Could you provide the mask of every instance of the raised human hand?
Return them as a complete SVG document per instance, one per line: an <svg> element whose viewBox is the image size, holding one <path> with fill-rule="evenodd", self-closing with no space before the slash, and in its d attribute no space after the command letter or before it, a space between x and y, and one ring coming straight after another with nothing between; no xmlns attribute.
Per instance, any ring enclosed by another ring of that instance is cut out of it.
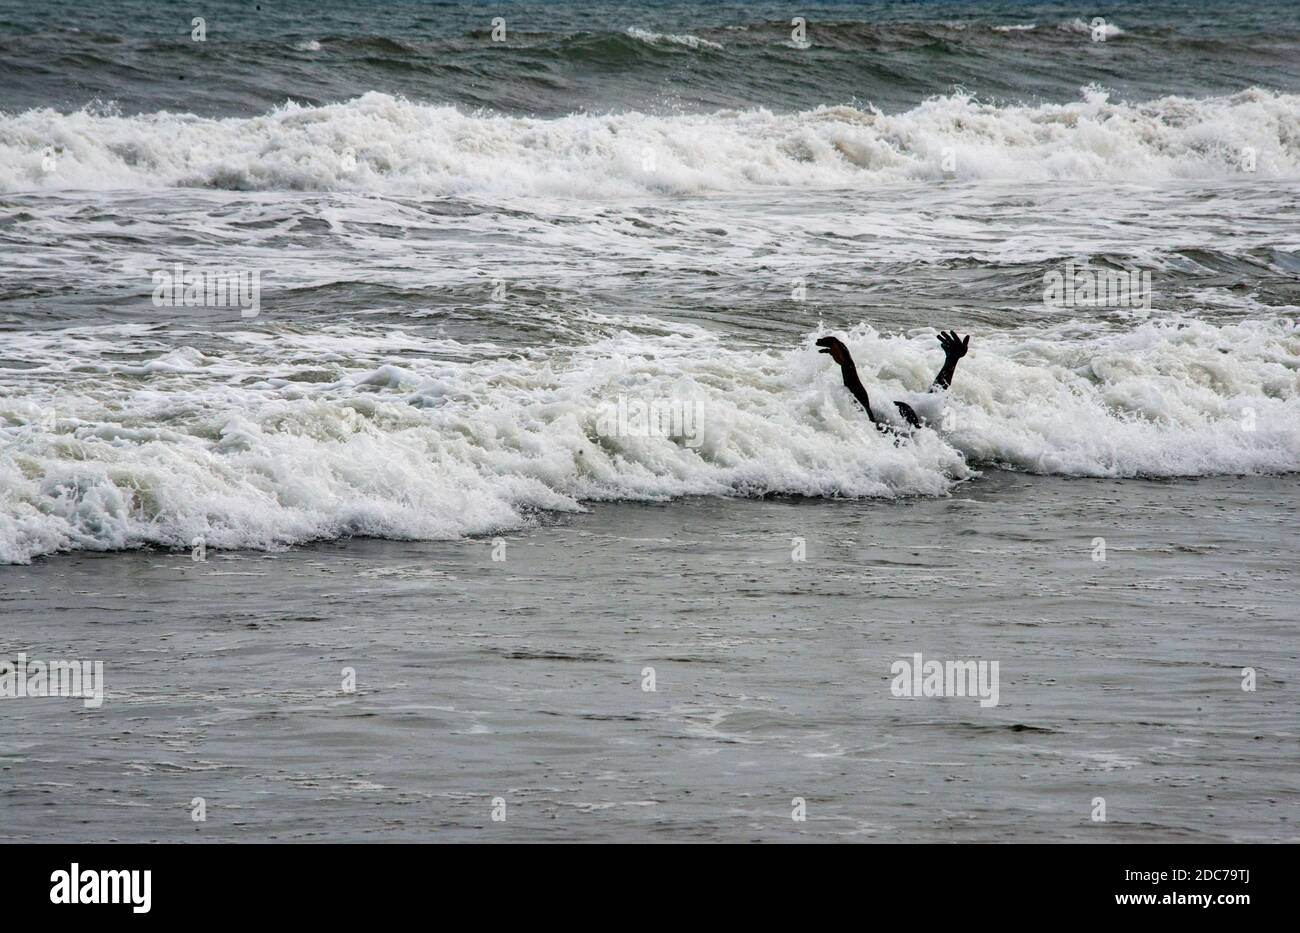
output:
<svg viewBox="0 0 1300 933"><path fill-rule="evenodd" d="M964 357L968 351L970 336L968 335L962 340L954 330L949 332L940 332L938 339L947 357L954 360Z"/></svg>
<svg viewBox="0 0 1300 933"><path fill-rule="evenodd" d="M831 335L817 340L815 344L822 348L819 352L829 354L836 363L841 365L852 364L852 358L846 346L839 340Z"/></svg>

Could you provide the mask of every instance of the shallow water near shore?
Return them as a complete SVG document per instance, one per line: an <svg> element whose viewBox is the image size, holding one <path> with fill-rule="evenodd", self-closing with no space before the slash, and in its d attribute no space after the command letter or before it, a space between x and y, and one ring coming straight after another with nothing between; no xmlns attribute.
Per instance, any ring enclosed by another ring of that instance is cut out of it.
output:
<svg viewBox="0 0 1300 933"><path fill-rule="evenodd" d="M503 537L445 542L333 541L276 553L212 551L198 563L186 552L76 553L0 569L6 650L35 657L103 660L107 690L98 710L66 698L0 700L0 837L7 841L426 840L789 841L1296 841L1300 788L1296 767L1296 477L1211 478L1165 482L1038 477L992 471L940 498L872 500L686 498L669 504L605 503ZM928 659L998 660L999 705L983 709L975 697L893 697L890 663L920 651ZM355 668L356 693L342 692L343 668ZM1242 691L1244 667L1257 671L1256 690ZM795 797L806 801L806 822L791 819ZM804 538L806 561L792 561L793 539ZM1105 537L1106 561L1093 561L1095 537ZM190 819L197 797L205 800L207 821ZM1105 798L1106 821L1092 820L1097 798ZM495 797L505 802L505 821L492 820ZM641 689L651 667L656 690Z"/></svg>

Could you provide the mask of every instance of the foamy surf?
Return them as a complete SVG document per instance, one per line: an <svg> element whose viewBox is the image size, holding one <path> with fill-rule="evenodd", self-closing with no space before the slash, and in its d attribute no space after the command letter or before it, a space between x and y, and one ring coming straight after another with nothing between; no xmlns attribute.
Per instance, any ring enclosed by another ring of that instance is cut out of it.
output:
<svg viewBox="0 0 1300 933"><path fill-rule="evenodd" d="M572 511L601 500L659 501L689 495L938 496L988 464L1070 476L1179 476L1300 471L1300 337L1291 321L1253 321L1221 326L1190 321L1144 324L1127 333L1025 332L976 337L950 394L925 394L938 362L932 333L890 337L864 327L846 336L876 408L907 399L935 426L899 442L874 430L811 341L786 350L736 349L702 329L683 325L657 337L620 332L579 347L501 356L493 347L478 348L474 363L442 360L467 348L431 345L427 358L384 360L382 334L369 343L374 356L359 366L347 335L278 336L273 345L250 332L237 354L209 356L191 348L174 349L146 363L123 363L119 350L135 336L108 328L23 337L31 384L0 401L0 560L13 564L58 551L190 546L197 537L208 547L270 549L334 536L451 539L519 527L541 511ZM619 399L633 404L664 398L699 406L696 438L609 430ZM59 388L42 388L39 379L58 373Z"/></svg>
<svg viewBox="0 0 1300 933"><path fill-rule="evenodd" d="M127 117L87 109L68 114L46 109L0 116L0 191L182 187L254 190L346 191L431 196L607 198L650 194L740 191L771 186L861 189L892 183L962 179L1156 182L1161 180L1235 177L1248 170L1256 177L1293 177L1300 172L1300 97L1254 89L1221 98L1167 97L1140 104L1116 102L1103 90L1089 89L1074 103L997 106L961 94L934 98L896 115L839 105L786 115L760 109L696 115L580 114L549 120L467 113L450 106L429 106L373 92L347 102L316 107L289 104L258 117L214 119L164 112Z"/></svg>
<svg viewBox="0 0 1300 933"><path fill-rule="evenodd" d="M1075 18L1058 24L1057 28L1066 32L1088 35L1096 41L1103 41L1125 35L1125 31L1115 24L1107 22L1102 18L1086 22L1080 18Z"/></svg>
<svg viewBox="0 0 1300 933"><path fill-rule="evenodd" d="M653 45L669 44L684 46L691 49L705 49L720 50L724 47L719 43L688 34L662 34L635 27L631 27L626 30L627 35L642 42Z"/></svg>

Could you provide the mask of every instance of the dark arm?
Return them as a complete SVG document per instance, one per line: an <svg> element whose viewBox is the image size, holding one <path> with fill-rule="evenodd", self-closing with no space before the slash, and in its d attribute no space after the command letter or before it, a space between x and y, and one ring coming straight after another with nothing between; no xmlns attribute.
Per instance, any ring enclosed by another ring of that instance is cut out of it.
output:
<svg viewBox="0 0 1300 933"><path fill-rule="evenodd" d="M886 426L877 421L872 412L868 395L858 375L855 364L846 346L835 337L823 337L816 341L817 345L823 348L818 352L830 354L840 366L844 385L864 409L868 417L878 428L885 429Z"/></svg>
<svg viewBox="0 0 1300 933"><path fill-rule="evenodd" d="M931 392L949 389L958 361L966 355L970 338L969 335L963 339L958 336L956 332L940 332L938 339L945 352L945 362L930 387Z"/></svg>

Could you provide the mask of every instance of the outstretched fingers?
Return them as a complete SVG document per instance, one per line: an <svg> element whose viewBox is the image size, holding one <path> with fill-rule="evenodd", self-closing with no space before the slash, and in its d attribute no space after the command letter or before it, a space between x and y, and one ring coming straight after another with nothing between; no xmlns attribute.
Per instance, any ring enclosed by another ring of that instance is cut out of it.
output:
<svg viewBox="0 0 1300 933"><path fill-rule="evenodd" d="M937 338L946 354L960 357L965 355L967 351L970 337L962 338L954 331L940 332Z"/></svg>

